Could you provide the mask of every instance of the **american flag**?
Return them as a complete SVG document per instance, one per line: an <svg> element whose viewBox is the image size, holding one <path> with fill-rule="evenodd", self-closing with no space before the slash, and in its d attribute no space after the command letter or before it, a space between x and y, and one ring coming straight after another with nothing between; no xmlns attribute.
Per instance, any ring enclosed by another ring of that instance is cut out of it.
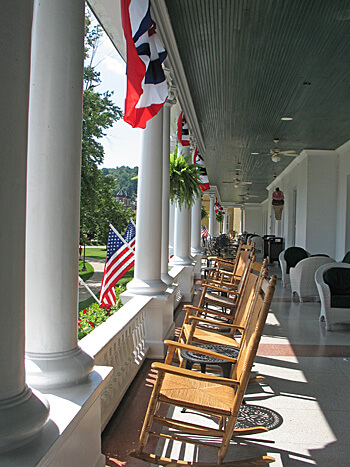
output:
<svg viewBox="0 0 350 467"><path fill-rule="evenodd" d="M150 0L121 0L121 7L122 25L126 41L127 51L127 90L125 104L124 120L133 127L145 128L147 121L154 117L159 111L165 102L168 96L168 90L165 75L162 66L162 64L166 57L167 53L156 34L155 29L155 24L152 20L150 13Z"/></svg>
<svg viewBox="0 0 350 467"><path fill-rule="evenodd" d="M183 112L181 112L178 119L177 126L177 136L179 141L182 146L189 146L190 144L189 132L187 122L183 114Z"/></svg>
<svg viewBox="0 0 350 467"><path fill-rule="evenodd" d="M124 239L129 245L134 251L135 249L136 233L136 229L135 225L132 220L130 220L126 230L123 237Z"/></svg>
<svg viewBox="0 0 350 467"><path fill-rule="evenodd" d="M133 251L122 237L111 224L110 227L107 248L107 254L105 262L104 271L99 299L101 303L101 307L112 306L116 304L115 286L116 284L134 264L134 253Z"/></svg>
<svg viewBox="0 0 350 467"><path fill-rule="evenodd" d="M200 187L202 191L207 191L210 187L209 181L203 159L199 153L197 148L196 148L193 154L193 163L199 165L201 173L200 178L200 183L201 183Z"/></svg>
<svg viewBox="0 0 350 467"><path fill-rule="evenodd" d="M208 230L204 224L201 231L201 236L205 238L208 238L209 234Z"/></svg>

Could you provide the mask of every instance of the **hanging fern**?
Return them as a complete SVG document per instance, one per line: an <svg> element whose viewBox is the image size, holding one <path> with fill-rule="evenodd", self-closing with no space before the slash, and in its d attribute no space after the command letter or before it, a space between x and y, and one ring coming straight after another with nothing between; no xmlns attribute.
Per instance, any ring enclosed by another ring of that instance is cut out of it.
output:
<svg viewBox="0 0 350 467"><path fill-rule="evenodd" d="M202 220L208 217L208 214L204 206L202 204L201 209L201 220Z"/></svg>
<svg viewBox="0 0 350 467"><path fill-rule="evenodd" d="M174 152L170 156L170 197L171 201L179 203L180 209L184 204L186 208L190 208L201 194L200 183L200 175L201 175L199 166L190 162L190 158L178 153L178 148L176 147Z"/></svg>

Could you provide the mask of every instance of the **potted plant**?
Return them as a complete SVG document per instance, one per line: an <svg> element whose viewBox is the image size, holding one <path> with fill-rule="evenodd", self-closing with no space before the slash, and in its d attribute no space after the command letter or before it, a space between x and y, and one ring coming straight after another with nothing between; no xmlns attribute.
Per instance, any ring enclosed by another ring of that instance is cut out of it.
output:
<svg viewBox="0 0 350 467"><path fill-rule="evenodd" d="M176 147L174 151L170 156L170 201L179 203L180 209L183 205L187 208L190 208L195 202L201 194L200 181L200 176L201 174L199 166L190 162L190 158L178 153L178 148Z"/></svg>

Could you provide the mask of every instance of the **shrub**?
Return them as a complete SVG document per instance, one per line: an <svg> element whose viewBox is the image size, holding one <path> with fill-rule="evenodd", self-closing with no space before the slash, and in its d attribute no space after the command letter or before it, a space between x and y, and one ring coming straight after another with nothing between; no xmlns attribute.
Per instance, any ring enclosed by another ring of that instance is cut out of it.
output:
<svg viewBox="0 0 350 467"><path fill-rule="evenodd" d="M80 340L88 334L99 325L104 322L112 315L123 306L119 295L126 290L126 285L120 285L115 288L116 292L116 305L108 308L101 308L96 302L84 309L79 312L78 325L78 339Z"/></svg>

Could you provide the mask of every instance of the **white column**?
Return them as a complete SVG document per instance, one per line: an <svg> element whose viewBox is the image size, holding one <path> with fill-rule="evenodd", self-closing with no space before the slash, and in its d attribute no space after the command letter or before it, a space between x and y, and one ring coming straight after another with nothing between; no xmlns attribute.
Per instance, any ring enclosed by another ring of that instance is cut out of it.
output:
<svg viewBox="0 0 350 467"><path fill-rule="evenodd" d="M80 179L82 124L82 92L84 49L84 1L56 0L35 3L33 35L29 122L28 159L26 273L26 348L28 381L35 387L44 388L71 386L85 380L93 368L93 359L82 351L77 343L78 273Z"/></svg>
<svg viewBox="0 0 350 467"><path fill-rule="evenodd" d="M175 220L175 203L169 201L169 257L173 255L174 253L174 240Z"/></svg>
<svg viewBox="0 0 350 467"><path fill-rule="evenodd" d="M169 261L169 202L170 180L169 171L170 173L170 115L171 103L166 102L163 107L163 164L162 207L162 236L161 269L161 278L164 283L168 285L171 285L173 281L172 277L168 273Z"/></svg>
<svg viewBox="0 0 350 467"><path fill-rule="evenodd" d="M245 212L243 207L241 207L241 216L240 227L240 231L242 234L245 230L244 214Z"/></svg>
<svg viewBox="0 0 350 467"><path fill-rule="evenodd" d="M182 205L181 209L177 204L175 211L175 229L174 252L174 256L171 258L170 263L172 265L192 265L193 259L190 255L190 232L191 214L191 210Z"/></svg>
<svg viewBox="0 0 350 467"><path fill-rule="evenodd" d="M31 441L33 437L42 429L48 419L49 409L47 402L38 393L34 394L26 384L24 364L25 318L24 296L25 284L25 234L28 108L28 96L30 69L30 54L33 1L12 0L4 3L2 7L2 25L0 33L0 52L1 68L0 119L1 168L0 173L0 217L3 221L0 230L0 255L1 259L0 278L0 294L1 298L0 313L1 322L0 333L0 453Z"/></svg>
<svg viewBox="0 0 350 467"><path fill-rule="evenodd" d="M192 207L191 222L191 254L194 255L202 253L201 242L201 197L198 197L195 203Z"/></svg>
<svg viewBox="0 0 350 467"><path fill-rule="evenodd" d="M154 295L161 294L166 290L167 286L161 279L161 250L162 228L162 182L163 172L162 168L163 150L163 108L156 116L149 120L145 129L142 133L142 151L138 179L138 196L137 227L136 246L134 279L128 283L127 289L130 293L135 294Z"/></svg>
<svg viewBox="0 0 350 467"><path fill-rule="evenodd" d="M190 255L191 241L191 210L183 205L181 207L176 203L175 213L174 256L170 262L173 265L191 265L193 260ZM189 146L183 147L181 151L186 157L189 155Z"/></svg>
<svg viewBox="0 0 350 467"><path fill-rule="evenodd" d="M214 195L210 195L210 199L209 216L209 234L210 236L214 236L215 234L215 224L216 220L214 208L215 201L215 197Z"/></svg>
<svg viewBox="0 0 350 467"><path fill-rule="evenodd" d="M227 215L226 210L225 210L223 222L223 233L226 234L227 234Z"/></svg>

